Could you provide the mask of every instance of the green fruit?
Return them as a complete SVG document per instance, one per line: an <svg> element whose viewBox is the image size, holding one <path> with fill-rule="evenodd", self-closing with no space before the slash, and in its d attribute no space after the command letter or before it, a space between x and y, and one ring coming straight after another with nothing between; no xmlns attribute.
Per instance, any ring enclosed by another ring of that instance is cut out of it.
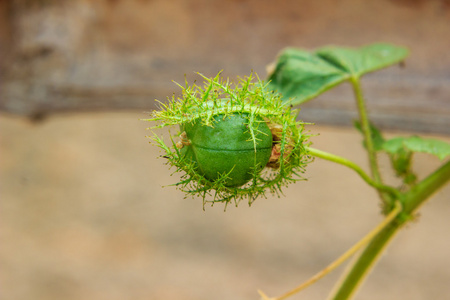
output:
<svg viewBox="0 0 450 300"><path fill-rule="evenodd" d="M202 197L204 205L207 201L212 203L221 202L226 204L233 202L237 205L242 199L247 199L249 204L268 192L279 195L282 187L301 179L306 164L312 160L305 148L309 135L303 133L303 123L296 120L297 112L283 102L281 95L268 89L267 84L252 75L238 79L237 83L221 77L220 73L212 79L199 74L205 80L203 85L194 84L183 86L181 96L174 96L166 102L159 102L160 109L153 111L149 121L158 123L153 128L162 128L168 126L180 126L179 140L170 137L170 143L166 144L163 137L155 133L151 138L163 151L163 157L169 165L176 168L175 172L181 172L180 181L174 185L188 195ZM271 170L264 172L265 166Z"/></svg>
<svg viewBox="0 0 450 300"><path fill-rule="evenodd" d="M253 122L249 122L249 114L240 114L236 113L231 115L217 115L213 117L213 121L211 126L204 125L199 118L191 123L187 123L181 126L182 132L185 132L185 140L183 144L182 152L187 158L195 163L197 172L208 180L212 182L227 176L224 180L223 185L227 187L238 187L243 185L252 179L255 173L259 173L267 164L271 155L272 149L272 135L270 130L266 123L260 118L256 116Z"/></svg>

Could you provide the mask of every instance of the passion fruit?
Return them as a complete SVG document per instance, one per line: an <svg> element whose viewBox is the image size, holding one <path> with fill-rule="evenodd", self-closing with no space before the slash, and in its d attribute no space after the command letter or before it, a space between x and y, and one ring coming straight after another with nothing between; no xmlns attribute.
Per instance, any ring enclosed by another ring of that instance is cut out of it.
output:
<svg viewBox="0 0 450 300"><path fill-rule="evenodd" d="M152 129L174 126L180 131L172 135L169 129L170 143L161 135L154 133L152 139L163 151L162 156L168 165L175 168L175 173L180 171L180 181L174 184L188 196L200 196L204 202L221 202L226 204L233 200L236 204L247 198L249 205L259 197L264 197L267 192L280 195L283 187L293 182L303 179L301 175L306 165L311 160L305 148L309 136L303 132L303 123L296 120L298 112L281 100L281 95L268 89L266 84L257 77L250 76L241 78L235 83L221 77L220 73L212 79L199 74L204 80L204 84L200 86L194 83L189 85L187 80L180 97L175 95L166 102L159 102L160 108L152 112L151 118L145 120L157 123Z"/></svg>
<svg viewBox="0 0 450 300"><path fill-rule="evenodd" d="M181 131L184 133L181 152L189 159L194 162L197 169L196 171L207 179L213 182L220 178L224 178L223 185L227 187L238 187L247 183L264 168L269 161L272 150L272 134L267 124L260 117L250 122L248 114L243 114L235 113L230 115L217 115L213 117L211 126L204 125L199 119L181 126Z"/></svg>

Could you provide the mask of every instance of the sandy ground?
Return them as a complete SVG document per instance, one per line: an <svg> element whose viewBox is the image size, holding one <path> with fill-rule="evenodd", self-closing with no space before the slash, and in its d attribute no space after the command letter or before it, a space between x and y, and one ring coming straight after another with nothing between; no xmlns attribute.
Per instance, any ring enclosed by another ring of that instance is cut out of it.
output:
<svg viewBox="0 0 450 300"><path fill-rule="evenodd" d="M309 166L306 175L308 181L298 183L286 189L285 196L257 200L251 208L243 202L237 207L229 206L225 213L222 205L208 206L203 212L201 199L185 199L182 193L169 185L177 180L158 157L160 150L148 144L146 128L148 124L137 120L146 116L139 113L105 113L57 116L36 125L22 119L0 116L1 201L0 206L0 298L7 300L93 299L97 300L132 299L223 300L258 299L257 288L273 296L281 294L309 277L337 257L381 220L376 195L357 175L341 166L318 160ZM450 209L450 186L446 186L423 208L419 220L399 234L359 293L357 299L436 299L450 299ZM315 147L347 157L367 167L359 136L353 129L316 126L311 126L312 133L322 133L313 139ZM324 299L341 272L341 268L292 299ZM414 169L425 174L439 164L438 158L418 154ZM382 160L382 170L388 170L387 160Z"/></svg>

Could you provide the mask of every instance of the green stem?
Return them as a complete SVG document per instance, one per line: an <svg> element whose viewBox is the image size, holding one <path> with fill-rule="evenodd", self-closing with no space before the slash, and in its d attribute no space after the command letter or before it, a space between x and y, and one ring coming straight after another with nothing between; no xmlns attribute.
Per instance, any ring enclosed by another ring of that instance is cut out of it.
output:
<svg viewBox="0 0 450 300"><path fill-rule="evenodd" d="M337 300L346 300L351 298L359 287L370 270L373 266L388 243L394 236L403 223L392 222L374 238L364 250L358 259L351 267L350 271L344 275L344 280L338 282L337 288L328 299Z"/></svg>
<svg viewBox="0 0 450 300"><path fill-rule="evenodd" d="M398 190L392 187L384 185L375 181L366 173L362 170L360 166L353 162L349 160L344 158L324 151L309 147L307 147L308 152L312 155L326 160L341 164L354 170L365 182L374 187L378 190L382 191L387 192L393 195L398 196L399 192Z"/></svg>
<svg viewBox="0 0 450 300"><path fill-rule="evenodd" d="M404 209L400 217L393 222L383 230L372 240L352 266L349 272L344 276L344 280L338 283L337 288L329 299L338 300L346 300L351 298L379 257L382 251L407 221L412 219L411 217L420 205L424 203L434 193L446 184L450 179L450 160L423 180L407 193L403 194L401 199Z"/></svg>
<svg viewBox="0 0 450 300"><path fill-rule="evenodd" d="M375 181L381 182L381 176L379 171L378 166L377 158L371 133L370 125L366 107L359 79L360 78L352 77L351 82L357 103L358 110L360 117L361 127L364 137L365 143L368 153L369 159L372 175Z"/></svg>
<svg viewBox="0 0 450 300"><path fill-rule="evenodd" d="M372 177L377 184L382 184L382 180L378 166L378 162L371 131L370 124L368 116L364 98L361 87L359 77L351 77L350 81L352 85L357 105L360 118L361 128L362 132L364 136L365 145L368 153L368 156L371 172ZM389 204L391 200L387 195L380 190L378 190L380 197L384 202L385 204Z"/></svg>
<svg viewBox="0 0 450 300"><path fill-rule="evenodd" d="M383 221L365 236L355 244L342 255L322 270L309 279L298 286L292 290L278 297L271 299L276 300L281 300L286 299L291 296L296 294L319 280L335 269L352 256L366 244L372 240L375 236L395 219L402 210L401 204L397 201L394 208ZM260 291L261 296L265 294Z"/></svg>
<svg viewBox="0 0 450 300"><path fill-rule="evenodd" d="M450 160L449 160L435 171L416 185L409 191L405 195L405 202L404 200L405 211L408 213L412 213L416 211L430 196L437 191L447 183L450 179Z"/></svg>

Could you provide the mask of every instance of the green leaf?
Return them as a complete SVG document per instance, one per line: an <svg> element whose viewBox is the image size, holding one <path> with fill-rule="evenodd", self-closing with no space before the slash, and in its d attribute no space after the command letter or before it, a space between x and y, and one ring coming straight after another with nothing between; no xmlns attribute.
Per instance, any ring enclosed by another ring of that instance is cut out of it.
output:
<svg viewBox="0 0 450 300"><path fill-rule="evenodd" d="M395 153L388 153L390 158L392 167L395 171L397 177L399 177L403 179L404 184L409 185L415 184L417 177L414 173L412 169L412 162L413 152L407 149L401 149Z"/></svg>
<svg viewBox="0 0 450 300"><path fill-rule="evenodd" d="M305 102L328 90L349 78L348 74L314 54L300 49L290 48L286 48L278 58L274 71L269 76L270 83L267 88L280 92L283 96L283 102L289 102L293 105L297 105Z"/></svg>
<svg viewBox="0 0 450 300"><path fill-rule="evenodd" d="M450 144L440 140L432 139L427 139L416 136L410 137L399 137L391 139L385 142L382 147L386 152L393 154L400 153L401 151L408 150L414 152L420 152L435 155L442 160L450 155Z"/></svg>
<svg viewBox="0 0 450 300"><path fill-rule="evenodd" d="M409 186L415 183L417 178L412 169L412 160L413 152L406 148L400 147L396 151L387 153L390 159L391 165L394 170L397 177L402 178L404 184L409 185ZM385 151L384 146L387 143L381 132L377 127L370 123L370 130L375 151ZM358 131L362 133L361 124L359 121L354 121L354 126ZM366 148L365 142L363 142L363 146Z"/></svg>
<svg viewBox="0 0 450 300"><path fill-rule="evenodd" d="M334 65L338 68L354 77L358 78L364 74L378 70L400 62L405 59L409 52L407 48L381 43L377 43L357 48L358 49L332 46L328 46L320 49L315 53L325 60Z"/></svg>
<svg viewBox="0 0 450 300"><path fill-rule="evenodd" d="M293 105L299 105L313 98L343 82L351 77L357 78L366 73L374 71L391 65L403 61L408 54L408 50L403 47L399 47L388 44L377 43L359 48L350 48L331 46L321 48L313 53L301 49L291 48L287 48L280 54L276 63L274 71L269 74L269 83L268 88L279 92L283 95L283 101L288 102Z"/></svg>

